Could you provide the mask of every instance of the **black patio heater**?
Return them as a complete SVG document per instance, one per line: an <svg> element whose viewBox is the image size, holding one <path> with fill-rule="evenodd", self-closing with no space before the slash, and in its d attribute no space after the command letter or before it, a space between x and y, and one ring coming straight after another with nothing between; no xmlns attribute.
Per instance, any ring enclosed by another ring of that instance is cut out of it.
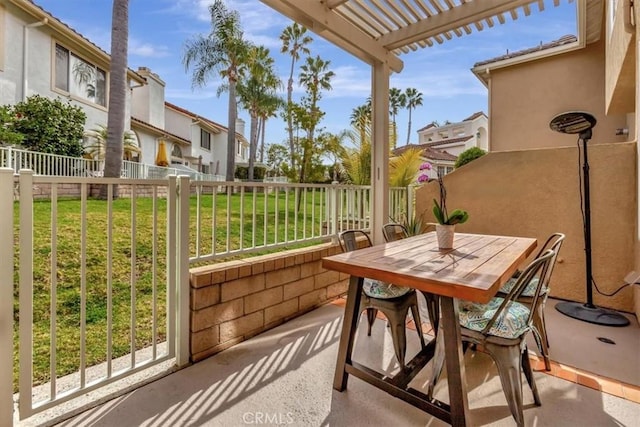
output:
<svg viewBox="0 0 640 427"><path fill-rule="evenodd" d="M586 265L586 287L587 301L583 304L575 302L563 302L556 304L555 308L563 314L576 319L604 326L627 326L630 322L626 317L614 311L595 306L593 302L593 289L591 242L590 198L589 181L588 142L592 136L592 128L597 124L594 116L588 113L579 111L570 111L555 116L550 123L550 128L555 131L568 134L579 134L579 138L582 142L582 176L583 204L584 234Z"/></svg>

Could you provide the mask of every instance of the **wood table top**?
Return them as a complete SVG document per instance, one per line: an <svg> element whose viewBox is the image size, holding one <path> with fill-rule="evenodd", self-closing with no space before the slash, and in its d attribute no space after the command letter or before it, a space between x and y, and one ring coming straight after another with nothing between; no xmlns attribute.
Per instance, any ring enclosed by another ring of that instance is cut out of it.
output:
<svg viewBox="0 0 640 427"><path fill-rule="evenodd" d="M439 250L435 232L427 233L391 242L323 258L322 263L324 268L339 271L355 276L375 279L440 295L484 303L488 302L511 276L538 244L535 238L456 233L453 249Z"/></svg>

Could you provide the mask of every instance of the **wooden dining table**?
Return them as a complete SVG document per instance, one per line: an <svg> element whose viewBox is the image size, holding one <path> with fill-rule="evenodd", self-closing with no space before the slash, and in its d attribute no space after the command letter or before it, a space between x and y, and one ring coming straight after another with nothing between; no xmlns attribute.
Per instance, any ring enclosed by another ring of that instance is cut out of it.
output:
<svg viewBox="0 0 640 427"><path fill-rule="evenodd" d="M456 233L452 249L438 249L435 231L391 242L323 258L322 263L324 268L350 274L350 278L334 380L334 390L345 391L349 375L353 375L454 426L465 426L469 424L467 395L457 300L468 300L483 303L488 302L536 247L537 242L535 238ZM439 333L443 333L448 386L449 404L430 397L421 391L413 388L409 384L435 354L435 339L431 340L399 373L392 377L351 360L358 321L363 278L375 279L439 295L441 316Z"/></svg>

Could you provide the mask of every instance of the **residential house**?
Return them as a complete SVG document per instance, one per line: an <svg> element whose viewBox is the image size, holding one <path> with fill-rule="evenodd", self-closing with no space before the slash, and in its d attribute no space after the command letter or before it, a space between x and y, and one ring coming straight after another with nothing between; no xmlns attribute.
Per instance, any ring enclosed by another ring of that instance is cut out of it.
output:
<svg viewBox="0 0 640 427"><path fill-rule="evenodd" d="M0 5L0 63L0 105L14 104L36 94L52 98L68 99L72 104L81 107L88 117L84 127L88 130L107 123L109 67L110 58L109 54L67 25L31 1L15 0L1 0ZM142 163L154 165L160 148L165 150L171 166L213 174L226 175L227 128L209 119L199 116L180 107L165 101L165 84L159 76L146 67L140 67L138 71L128 70L128 82L130 89L126 105L127 111L125 129L133 132L141 151L136 160ZM248 142L244 136L244 122L240 119L236 126L236 163L248 162ZM78 79L79 71L88 74L88 78Z"/></svg>
<svg viewBox="0 0 640 427"><path fill-rule="evenodd" d="M459 155L466 150L473 147L478 147L486 151L488 150L488 117L482 112L477 112L459 122L442 125L430 124L418 130L418 144L410 144L393 150L393 154L397 155L409 148L418 148L423 150L422 157L433 165L433 169L424 172L432 179L436 178L438 173L445 175L453 171L455 163Z"/></svg>

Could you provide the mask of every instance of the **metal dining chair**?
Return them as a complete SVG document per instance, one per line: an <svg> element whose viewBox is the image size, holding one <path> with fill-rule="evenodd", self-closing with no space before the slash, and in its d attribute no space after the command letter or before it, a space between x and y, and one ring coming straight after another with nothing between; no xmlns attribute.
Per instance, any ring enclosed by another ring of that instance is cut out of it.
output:
<svg viewBox="0 0 640 427"><path fill-rule="evenodd" d="M439 299L438 295L423 291L421 291L425 299L430 322L433 329L434 336L437 333L439 322ZM409 237L408 229L402 224L398 223L388 223L383 225L383 235L386 242L390 242Z"/></svg>
<svg viewBox="0 0 640 427"><path fill-rule="evenodd" d="M541 293L541 300L533 314L533 331L536 342L544 359L545 367L547 371L551 370L549 354L549 344L544 313L544 309L549 293L550 285L549 281L543 286ZM555 253L549 268L549 279L555 266L558 255L565 237L563 233L556 232L549 237L536 255L537 258L548 249L552 249ZM533 295L537 283L534 279L523 291L516 301L531 307L533 302ZM498 296L504 297L511 291L517 280L517 275L519 272L515 276L508 280L498 292Z"/></svg>
<svg viewBox="0 0 640 427"><path fill-rule="evenodd" d="M533 327L533 313L542 299L542 289L548 279L555 252L549 249L527 266L518 277L511 290L505 297L494 297L487 305L463 300L459 301L459 315L462 341L482 347L483 351L489 354L495 362L511 413L519 426L524 426L522 395L522 380L521 375L523 371L533 394L535 404L540 407L541 403L529 359L525 336ZM444 362L444 343L439 333L433 363L432 373L428 386L427 394L431 399L435 384L441 373ZM516 300L531 283L537 283L533 292L532 309Z"/></svg>
<svg viewBox="0 0 640 427"><path fill-rule="evenodd" d="M409 310L411 311L422 348L425 346L421 325L416 293L414 289L394 285L376 280L365 278L362 293L359 312L367 311L368 326L367 335L371 336L371 329L378 311L383 312L389 323L395 355L402 370L405 368L406 340L406 320ZM358 249L358 240L364 241L365 247L372 247L372 242L367 233L361 230L347 230L339 234L339 242L344 253Z"/></svg>

